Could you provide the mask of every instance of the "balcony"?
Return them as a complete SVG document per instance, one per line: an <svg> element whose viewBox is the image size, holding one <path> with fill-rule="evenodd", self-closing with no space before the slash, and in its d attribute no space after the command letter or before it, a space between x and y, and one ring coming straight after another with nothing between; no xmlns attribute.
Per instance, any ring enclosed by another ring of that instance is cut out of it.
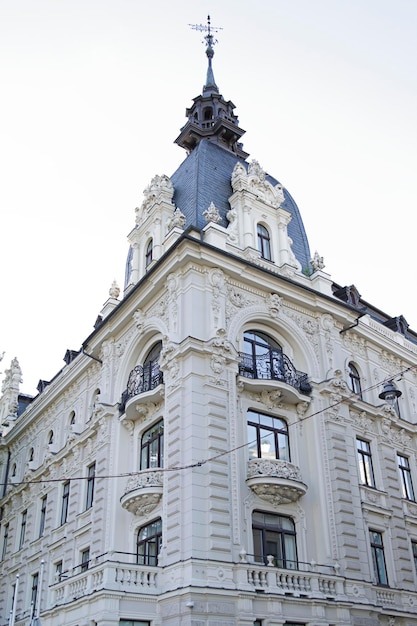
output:
<svg viewBox="0 0 417 626"><path fill-rule="evenodd" d="M121 401L119 405L120 414L125 412L129 419L134 419L138 417L136 414L136 408L138 396L143 397L143 402L154 401L160 394L162 390L158 388L163 384L163 374L160 370L158 361L143 365L138 365L131 371L129 376L126 390L122 394Z"/></svg>
<svg viewBox="0 0 417 626"><path fill-rule="evenodd" d="M276 459L266 459L259 458L249 460L246 480L247 484L256 495L265 500L271 503L275 506L291 502L295 502L305 494L307 490L307 486L302 482L300 469L295 465L287 461Z"/></svg>
<svg viewBox="0 0 417 626"><path fill-rule="evenodd" d="M289 357L279 350L271 349L261 355L252 356L254 355L240 352L239 376L247 381L243 381L249 389L255 391L259 388L260 390L265 388L264 381L276 381L276 386L280 389L285 400L289 402L296 402L305 401L307 396L311 393L312 389L309 383L307 374L299 371L295 368Z"/></svg>
<svg viewBox="0 0 417 626"><path fill-rule="evenodd" d="M273 567L272 559L268 566L250 565L243 560L239 567L239 577L244 585L249 589L280 595L313 599L340 600L346 600L345 582L342 578L335 575L333 567L327 566L312 567L307 564L299 563L295 570ZM322 569L326 569L334 573L328 573L316 571Z"/></svg>
<svg viewBox="0 0 417 626"><path fill-rule="evenodd" d="M163 489L163 472L160 470L145 470L140 472L136 475L129 478L120 501L123 508L136 515L145 515L151 512L159 503L162 497Z"/></svg>
<svg viewBox="0 0 417 626"><path fill-rule="evenodd" d="M154 567L121 562L117 560L106 561L100 563L99 559L90 561L88 569L80 573L78 567L76 575L63 574L61 580L50 586L50 602L52 606L64 605L81 597L88 596L100 590L109 590L121 592L134 592L147 595L155 595L159 592L157 583L159 571ZM117 553L113 553L117 558Z"/></svg>

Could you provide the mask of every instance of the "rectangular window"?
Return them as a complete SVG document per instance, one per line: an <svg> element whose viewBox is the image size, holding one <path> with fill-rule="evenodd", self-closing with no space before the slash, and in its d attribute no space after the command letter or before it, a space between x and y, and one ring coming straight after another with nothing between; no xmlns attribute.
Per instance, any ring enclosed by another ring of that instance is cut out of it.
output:
<svg viewBox="0 0 417 626"><path fill-rule="evenodd" d="M54 582L61 582L62 575L63 571L63 564L62 560L60 561L58 561L55 565L55 578Z"/></svg>
<svg viewBox="0 0 417 626"><path fill-rule="evenodd" d="M23 547L25 539L26 528L27 516L27 510L26 510L22 512L21 519L20 537L19 540L19 550Z"/></svg>
<svg viewBox="0 0 417 626"><path fill-rule="evenodd" d="M370 541L373 565L376 582L379 585L388 586L388 582L385 559L383 542L382 533L369 529L370 537Z"/></svg>
<svg viewBox="0 0 417 626"><path fill-rule="evenodd" d="M287 517L259 511L254 511L252 519L252 527L254 551L254 558L256 562L263 562L266 566L270 562L277 567L288 569L298 569L298 563L296 545L296 536L294 523L292 519Z"/></svg>
<svg viewBox="0 0 417 626"><path fill-rule="evenodd" d="M86 510L92 507L93 503L94 494L95 478L95 474L96 464L94 463L88 467L87 482L86 500L86 504L85 508Z"/></svg>
<svg viewBox="0 0 417 626"><path fill-rule="evenodd" d="M398 468L399 468L401 484L402 493L402 497L410 500L414 501L415 499L414 491L411 476L411 472L408 458L397 453Z"/></svg>
<svg viewBox="0 0 417 626"><path fill-rule="evenodd" d="M65 524L67 521L68 515L69 501L70 485L70 481L66 481L63 485L62 498L61 515L61 519L60 521L61 525Z"/></svg>
<svg viewBox="0 0 417 626"><path fill-rule="evenodd" d="M32 576L31 601L31 615L34 616L36 609L36 604L38 592L39 574L37 573Z"/></svg>
<svg viewBox="0 0 417 626"><path fill-rule="evenodd" d="M416 574L417 572L417 541L412 541L411 544L413 556L414 563Z"/></svg>
<svg viewBox="0 0 417 626"><path fill-rule="evenodd" d="M8 538L9 532L9 523L6 523L4 529L3 541L1 558L2 562L5 558L7 549Z"/></svg>
<svg viewBox="0 0 417 626"><path fill-rule="evenodd" d="M122 619L118 622L120 626L150 626L150 622L148 621L138 620L140 621L134 620L126 620Z"/></svg>
<svg viewBox="0 0 417 626"><path fill-rule="evenodd" d="M42 497L41 502L40 516L39 527L39 537L42 537L44 533L45 527L46 512L47 500L47 495L46 495Z"/></svg>
<svg viewBox="0 0 417 626"><path fill-rule="evenodd" d="M372 458L370 445L367 441L357 438L357 451L361 484L372 487L375 487L375 482L373 469L372 462Z"/></svg>
<svg viewBox="0 0 417 626"><path fill-rule="evenodd" d="M88 548L81 552L81 572L84 572L88 570L90 559L90 549Z"/></svg>

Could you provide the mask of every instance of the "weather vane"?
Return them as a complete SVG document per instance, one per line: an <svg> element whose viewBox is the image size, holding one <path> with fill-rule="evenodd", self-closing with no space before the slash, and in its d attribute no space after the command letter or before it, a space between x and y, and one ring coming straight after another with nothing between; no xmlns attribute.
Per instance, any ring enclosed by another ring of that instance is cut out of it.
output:
<svg viewBox="0 0 417 626"><path fill-rule="evenodd" d="M207 49L211 49L218 41L214 38L213 33L216 33L223 29L220 27L212 27L211 22L210 15L208 15L207 20L207 25L199 24L188 24L191 28L198 31L207 33L204 38L203 43L206 42L207 44Z"/></svg>

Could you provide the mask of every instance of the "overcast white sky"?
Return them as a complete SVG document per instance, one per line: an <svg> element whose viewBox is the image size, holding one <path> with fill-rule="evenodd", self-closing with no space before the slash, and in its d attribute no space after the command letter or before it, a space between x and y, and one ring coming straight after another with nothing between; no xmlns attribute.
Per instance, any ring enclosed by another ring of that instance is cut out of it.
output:
<svg viewBox="0 0 417 626"><path fill-rule="evenodd" d="M188 27L189 23L204 23L209 12L214 26L222 26L214 60L214 74L222 95L235 103L241 126L246 130L243 148L290 191L301 211L312 251L323 255L327 270L340 285L355 284L365 299L392 316L403 314L413 329L417 330L415 283L416 258L417 80L417 0L177 0L0 0L0 260L2 295L0 307L0 352L6 352L0 371L17 355L23 371L22 391L35 394L38 379L51 379L62 366L66 348L78 349L91 330L115 277L122 288L128 235L134 224L134 209L142 200L142 192L155 174L172 175L186 154L172 143L185 121L185 110L204 85L206 65L202 35Z"/></svg>

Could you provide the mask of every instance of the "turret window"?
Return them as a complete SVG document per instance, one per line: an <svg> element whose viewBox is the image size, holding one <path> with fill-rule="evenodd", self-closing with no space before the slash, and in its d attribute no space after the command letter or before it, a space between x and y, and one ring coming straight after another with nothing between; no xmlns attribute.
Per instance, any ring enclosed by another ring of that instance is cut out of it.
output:
<svg viewBox="0 0 417 626"><path fill-rule="evenodd" d="M145 255L145 267L147 268L151 263L153 259L153 240L151 239L148 243L146 248Z"/></svg>
<svg viewBox="0 0 417 626"><path fill-rule="evenodd" d="M270 235L268 229L261 224L257 224L257 234L258 250L263 258L267 260L272 260L271 253Z"/></svg>
<svg viewBox="0 0 417 626"><path fill-rule="evenodd" d="M213 118L213 109L211 108L206 108L204 111L204 120L207 121L212 120Z"/></svg>

